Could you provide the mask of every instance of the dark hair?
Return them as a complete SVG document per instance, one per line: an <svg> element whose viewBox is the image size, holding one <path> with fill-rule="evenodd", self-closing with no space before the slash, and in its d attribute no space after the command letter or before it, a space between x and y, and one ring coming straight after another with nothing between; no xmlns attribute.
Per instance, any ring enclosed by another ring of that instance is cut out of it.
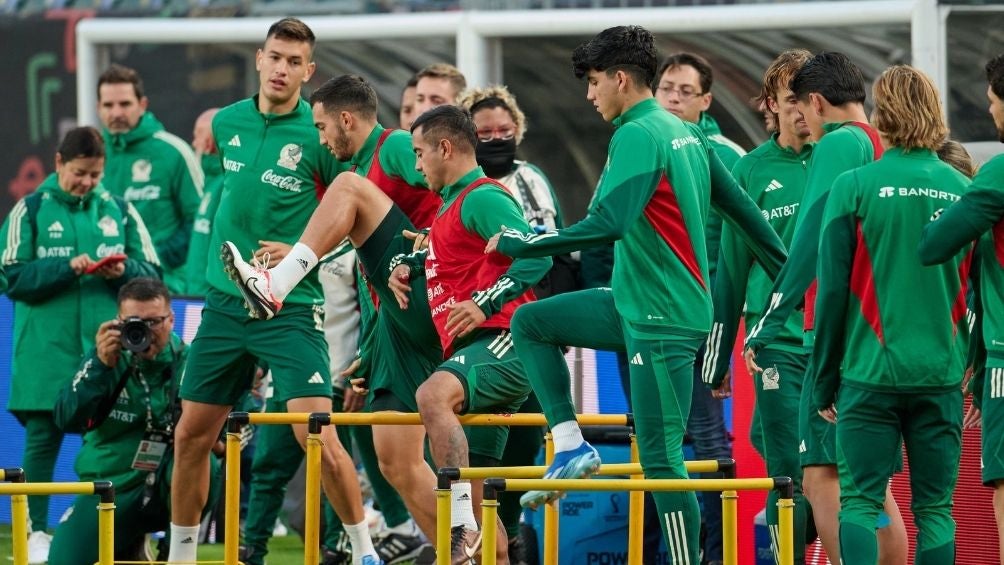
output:
<svg viewBox="0 0 1004 565"><path fill-rule="evenodd" d="M104 71L99 77L97 86L98 90L98 97L100 102L100 89L103 84L132 84L137 99L142 99L144 96L144 91L143 82L136 70L119 64L112 64L109 68Z"/></svg>
<svg viewBox="0 0 1004 565"><path fill-rule="evenodd" d="M1004 99L1004 53L993 58L987 62L985 67L987 78L991 90L999 99Z"/></svg>
<svg viewBox="0 0 1004 565"><path fill-rule="evenodd" d="M657 65L657 56L652 33L640 26L618 26L604 30L588 41L575 48L572 55L573 74L580 79L592 70L605 72L609 76L619 70L631 76L638 86L649 87L653 82Z"/></svg>
<svg viewBox="0 0 1004 565"><path fill-rule="evenodd" d="M842 106L849 103L863 103L865 99L864 79L860 69L852 63L846 55L836 52L823 52L815 55L805 63L792 79L789 87L797 99L804 102L811 93L818 93L832 106Z"/></svg>
<svg viewBox="0 0 1004 565"><path fill-rule="evenodd" d="M145 302L154 300L158 298L163 298L168 305L171 299L169 290L163 282L159 279L144 277L138 277L130 280L119 289L116 301L120 304L126 300L133 300L141 302Z"/></svg>
<svg viewBox="0 0 1004 565"><path fill-rule="evenodd" d="M713 73L712 68L709 62L701 56L687 52L673 53L665 59L660 66L653 80L652 85L653 90L657 87L657 83L665 72L671 68L683 66L689 66L694 68L698 72L700 84L701 93L708 93L711 89L713 82Z"/></svg>
<svg viewBox="0 0 1004 565"><path fill-rule="evenodd" d="M417 87L418 79L419 81L419 77L417 74L413 75L412 75L406 83L404 89Z"/></svg>
<svg viewBox="0 0 1004 565"><path fill-rule="evenodd" d="M377 114L378 102L376 91L364 78L356 75L343 75L330 79L312 93L309 99L311 106L320 103L326 113L333 114L343 111L347 111L358 114L361 118L375 119Z"/></svg>
<svg viewBox="0 0 1004 565"><path fill-rule="evenodd" d="M292 17L286 17L276 22L271 25L266 36L266 41L271 38L297 42L305 42L309 44L312 50L316 40L315 36L310 27L300 20Z"/></svg>
<svg viewBox="0 0 1004 565"><path fill-rule="evenodd" d="M57 152L61 159L65 163L77 158L105 157L105 148L102 136L94 127L83 126L69 130L57 148Z"/></svg>
<svg viewBox="0 0 1004 565"><path fill-rule="evenodd" d="M419 128L423 128L422 136L427 139L448 139L455 147L464 148L464 151L473 153L477 144L476 128L470 113L466 110L452 105L443 105L428 110L418 117L411 126L412 134Z"/></svg>

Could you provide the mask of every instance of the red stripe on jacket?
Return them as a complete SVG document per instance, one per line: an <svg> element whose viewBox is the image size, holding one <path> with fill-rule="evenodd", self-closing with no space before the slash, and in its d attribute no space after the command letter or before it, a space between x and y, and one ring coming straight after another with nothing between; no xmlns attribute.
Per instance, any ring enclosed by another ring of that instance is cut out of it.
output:
<svg viewBox="0 0 1004 565"><path fill-rule="evenodd" d="M644 210L644 215L659 235L702 287L706 289L707 285L703 277L685 221L673 188L663 173L655 192Z"/></svg>
<svg viewBox="0 0 1004 565"><path fill-rule="evenodd" d="M880 343L884 344L884 337L874 279L874 275L871 258L868 252L861 225L860 219L857 223L857 236L856 247L851 270L850 290L859 300L863 317L876 334Z"/></svg>

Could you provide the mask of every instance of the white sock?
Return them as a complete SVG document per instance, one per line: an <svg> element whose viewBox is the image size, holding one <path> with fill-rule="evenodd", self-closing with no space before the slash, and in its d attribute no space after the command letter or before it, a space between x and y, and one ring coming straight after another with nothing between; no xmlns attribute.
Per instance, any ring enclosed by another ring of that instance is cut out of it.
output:
<svg viewBox="0 0 1004 565"><path fill-rule="evenodd" d="M416 524L413 519L409 518L408 520L396 526L388 528L388 531L394 533L404 536L418 536L418 529Z"/></svg>
<svg viewBox="0 0 1004 565"><path fill-rule="evenodd" d="M269 270L271 278L271 288L273 296L281 302L311 270L317 265L318 259L315 253L305 244L297 242L286 256L276 266Z"/></svg>
<svg viewBox="0 0 1004 565"><path fill-rule="evenodd" d="M571 451L580 446L585 441L576 420L570 420L556 425L551 428L552 442L553 440L555 452Z"/></svg>
<svg viewBox="0 0 1004 565"><path fill-rule="evenodd" d="M194 563L197 558L198 537L200 529L200 525L188 526L179 526L171 523L170 528L170 533L171 537L170 541L168 561Z"/></svg>
<svg viewBox="0 0 1004 565"><path fill-rule="evenodd" d="M363 557L369 555L377 556L376 552L369 534L369 528L366 520L354 525L343 524L343 528L348 535L351 545L354 565L360 563Z"/></svg>
<svg viewBox="0 0 1004 565"><path fill-rule="evenodd" d="M451 528L462 525L477 532L478 528L473 509L472 499L471 495L472 489L470 482L454 482L451 487Z"/></svg>

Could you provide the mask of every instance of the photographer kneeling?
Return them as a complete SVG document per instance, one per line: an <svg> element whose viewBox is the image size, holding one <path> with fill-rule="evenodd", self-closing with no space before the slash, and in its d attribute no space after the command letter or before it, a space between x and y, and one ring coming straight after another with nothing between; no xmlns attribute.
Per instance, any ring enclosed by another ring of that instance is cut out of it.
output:
<svg viewBox="0 0 1004 565"><path fill-rule="evenodd" d="M158 279L136 278L123 285L118 294L118 318L102 323L97 331L96 348L85 358L71 383L60 391L54 411L55 424L67 432L83 432L83 444L75 462L75 470L81 481L111 480L116 490L115 528L115 560L135 559L147 533L166 530L169 524L170 476L173 459L173 430L180 413L179 389L188 349L179 336L173 332L174 319L168 288ZM96 496L78 496L56 530L49 556L49 565L91 565L98 559ZM214 476L219 463L211 456ZM213 505L213 487L208 507Z"/></svg>

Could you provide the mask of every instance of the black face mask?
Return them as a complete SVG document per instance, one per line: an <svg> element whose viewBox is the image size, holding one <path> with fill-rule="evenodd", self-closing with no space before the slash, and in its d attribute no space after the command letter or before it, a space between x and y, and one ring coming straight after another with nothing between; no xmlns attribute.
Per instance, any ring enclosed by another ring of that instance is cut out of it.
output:
<svg viewBox="0 0 1004 565"><path fill-rule="evenodd" d="M476 159L488 177L497 179L506 175L512 170L516 149L516 141L514 137L506 140L500 139L493 139L489 141L478 141L476 148Z"/></svg>

